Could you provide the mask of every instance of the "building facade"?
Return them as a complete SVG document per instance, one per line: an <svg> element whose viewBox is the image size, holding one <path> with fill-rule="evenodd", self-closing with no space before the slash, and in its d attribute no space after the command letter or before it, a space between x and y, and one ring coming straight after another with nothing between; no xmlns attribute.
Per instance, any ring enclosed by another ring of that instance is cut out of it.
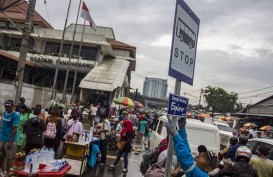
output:
<svg viewBox="0 0 273 177"><path fill-rule="evenodd" d="M273 126L273 96L268 97L252 105L248 105L246 108L239 112L234 114L237 116L244 119L246 123L247 122L253 122L259 126L259 127L267 125L269 125Z"/></svg>
<svg viewBox="0 0 273 177"><path fill-rule="evenodd" d="M95 104L108 104L116 96L129 94L131 71L135 71L136 61L136 47L124 43L116 40L114 32L111 27L97 27L96 31L92 30L89 25L78 25L72 24L67 27L65 32L63 49L59 57L59 54L63 30L54 29L35 11L34 18L33 27L30 40L29 51L27 55L24 79L24 85L27 91L22 93L22 96L29 98L26 101L32 105L44 103L50 100L55 71L58 65L59 70L56 87L56 101L60 100L64 85L66 72L69 66L69 73L66 96L66 101L69 103L72 90L75 71L77 72L75 95L74 101L91 102ZM22 28L24 25L26 14L25 10L20 12L21 9L27 9L28 2L24 1L21 4L5 11L5 14L10 16L7 20L5 16L0 16L0 84L2 82L1 91L6 87L12 88L11 93L0 93L1 99L13 99L15 95L16 85L16 71L20 53L20 49L22 38L22 32L17 28ZM32 97L28 97L30 88L38 88L43 91L38 94L42 94L37 100ZM95 67L97 71L101 68L106 68L105 72L95 74L93 78L85 79ZM69 55L72 43L73 34L76 29L76 34L71 56ZM80 55L79 48L83 30L83 41ZM110 79L112 78L118 78L119 82ZM21 14L20 19L16 14ZM11 20L16 26L10 23ZM118 72L120 70L124 71L122 73ZM93 85L89 85L92 80ZM103 78L111 78L106 80ZM104 87L107 85L112 87Z"/></svg>
<svg viewBox="0 0 273 177"><path fill-rule="evenodd" d="M148 97L161 98L166 98L167 94L168 84L167 85L167 80L162 79L158 78L151 78L145 77L145 79L143 89L143 95Z"/></svg>

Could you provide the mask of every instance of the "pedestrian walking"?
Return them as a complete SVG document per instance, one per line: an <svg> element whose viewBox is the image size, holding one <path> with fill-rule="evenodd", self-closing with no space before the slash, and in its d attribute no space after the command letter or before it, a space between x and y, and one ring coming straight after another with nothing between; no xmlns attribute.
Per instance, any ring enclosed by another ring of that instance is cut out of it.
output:
<svg viewBox="0 0 273 177"><path fill-rule="evenodd" d="M44 133L44 144L46 148L52 149L55 151L55 155L57 155L58 148L62 139L62 123L60 117L59 109L58 106L53 106L51 110L51 114L50 115L47 119L46 124L46 130Z"/></svg>
<svg viewBox="0 0 273 177"><path fill-rule="evenodd" d="M120 141L125 143L124 147L118 151L116 158L113 165L110 166L110 168L114 169L120 160L121 156L123 156L124 160L124 167L122 171L122 173L127 173L128 171L128 155L131 151L132 148L131 143L132 140L134 136L134 131L132 122L129 120L124 120L123 123L123 128L120 134Z"/></svg>
<svg viewBox="0 0 273 177"><path fill-rule="evenodd" d="M148 143L147 140L148 142L148 136L147 132L148 133L147 131L148 123L146 118L145 118L141 120L139 124L139 132L141 133L139 133L141 140L140 138L140 142L141 146L144 146L144 150L145 149L149 148L147 147Z"/></svg>
<svg viewBox="0 0 273 177"><path fill-rule="evenodd" d="M258 173L259 177L273 177L273 163L268 160L267 157L269 153L269 149L263 146L260 146L258 149L259 156L257 157L259 158L251 158L250 163L253 167L254 166Z"/></svg>
<svg viewBox="0 0 273 177"><path fill-rule="evenodd" d="M96 118L98 110L98 108L92 104L91 103L90 110L90 123L92 128L94 126L94 122Z"/></svg>
<svg viewBox="0 0 273 177"><path fill-rule="evenodd" d="M20 122L20 118L17 112L16 113L13 109L14 104L12 100L6 100L4 104L5 108L5 110L3 113L2 122L2 126L0 134L0 140L2 143L2 147L1 145L0 149L2 153L2 157L0 159L0 169L5 169L2 167L6 166L7 176L9 176L11 166L12 166L15 156L17 149L16 141L17 139L17 127L19 126Z"/></svg>
<svg viewBox="0 0 273 177"><path fill-rule="evenodd" d="M217 157L213 151L207 150L206 146L200 145L198 148L198 152L200 153L194 157L196 158L193 158L187 138L187 135L185 127L186 123L186 118L182 118L178 120L179 130L179 131L176 130L176 126L172 121L168 115L168 122L164 122L163 124L167 129L169 133L169 134L173 136L174 145L177 158L177 160L187 177L207 177L209 172L213 170L217 167L218 163L218 161Z"/></svg>
<svg viewBox="0 0 273 177"><path fill-rule="evenodd" d="M101 159L99 165L100 166L102 167L105 166L107 155L107 148L108 144L107 140L109 136L110 139L110 136L111 126L109 121L106 116L107 115L101 114L100 113L99 119L100 117L100 122L98 126L102 127L101 128L100 133L100 145L101 155Z"/></svg>
<svg viewBox="0 0 273 177"><path fill-rule="evenodd" d="M30 111L25 104L22 104L19 109L20 113L20 123L18 127L17 134L18 132L17 139L17 151L20 151L20 149L25 147L26 145L26 135L23 130L23 128L25 125L26 121L35 116L30 112Z"/></svg>
<svg viewBox="0 0 273 177"><path fill-rule="evenodd" d="M252 154L250 149L246 146L241 146L237 149L236 154L236 162L233 162L229 164L225 164L227 165L217 173L216 174L212 174L209 176L214 177L222 177L226 176L237 177L259 177L257 172L255 168L249 164Z"/></svg>
<svg viewBox="0 0 273 177"><path fill-rule="evenodd" d="M46 127L45 123L41 117L41 111L39 107L35 107L34 110L34 117L26 121L24 128L24 131L26 135L26 154L27 154L33 149L38 149L42 148L44 144L44 140L43 133L46 129Z"/></svg>

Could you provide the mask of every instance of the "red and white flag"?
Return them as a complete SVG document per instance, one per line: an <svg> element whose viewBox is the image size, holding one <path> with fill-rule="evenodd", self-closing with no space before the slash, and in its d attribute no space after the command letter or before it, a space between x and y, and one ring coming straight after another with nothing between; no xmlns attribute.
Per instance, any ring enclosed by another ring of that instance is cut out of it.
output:
<svg viewBox="0 0 273 177"><path fill-rule="evenodd" d="M87 21L91 22L90 23L91 28L95 31L96 31L96 25L93 20L89 12L89 10L84 1L83 2L81 14L81 17Z"/></svg>

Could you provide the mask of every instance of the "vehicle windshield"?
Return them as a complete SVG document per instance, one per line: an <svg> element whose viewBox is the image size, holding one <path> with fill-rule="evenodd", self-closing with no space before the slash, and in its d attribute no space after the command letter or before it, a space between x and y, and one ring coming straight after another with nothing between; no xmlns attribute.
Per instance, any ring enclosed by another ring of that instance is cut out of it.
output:
<svg viewBox="0 0 273 177"><path fill-rule="evenodd" d="M230 127L218 124L217 127L218 125L219 130L231 132L234 130Z"/></svg>

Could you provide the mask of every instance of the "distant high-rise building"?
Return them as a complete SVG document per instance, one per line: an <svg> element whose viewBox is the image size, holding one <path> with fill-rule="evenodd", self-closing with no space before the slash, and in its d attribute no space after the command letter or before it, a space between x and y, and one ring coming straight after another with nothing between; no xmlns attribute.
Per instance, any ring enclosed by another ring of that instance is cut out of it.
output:
<svg viewBox="0 0 273 177"><path fill-rule="evenodd" d="M167 94L168 84L167 85L167 80L162 79L158 78L151 78L145 77L144 85L143 90L143 95L145 96L159 98L166 98Z"/></svg>

